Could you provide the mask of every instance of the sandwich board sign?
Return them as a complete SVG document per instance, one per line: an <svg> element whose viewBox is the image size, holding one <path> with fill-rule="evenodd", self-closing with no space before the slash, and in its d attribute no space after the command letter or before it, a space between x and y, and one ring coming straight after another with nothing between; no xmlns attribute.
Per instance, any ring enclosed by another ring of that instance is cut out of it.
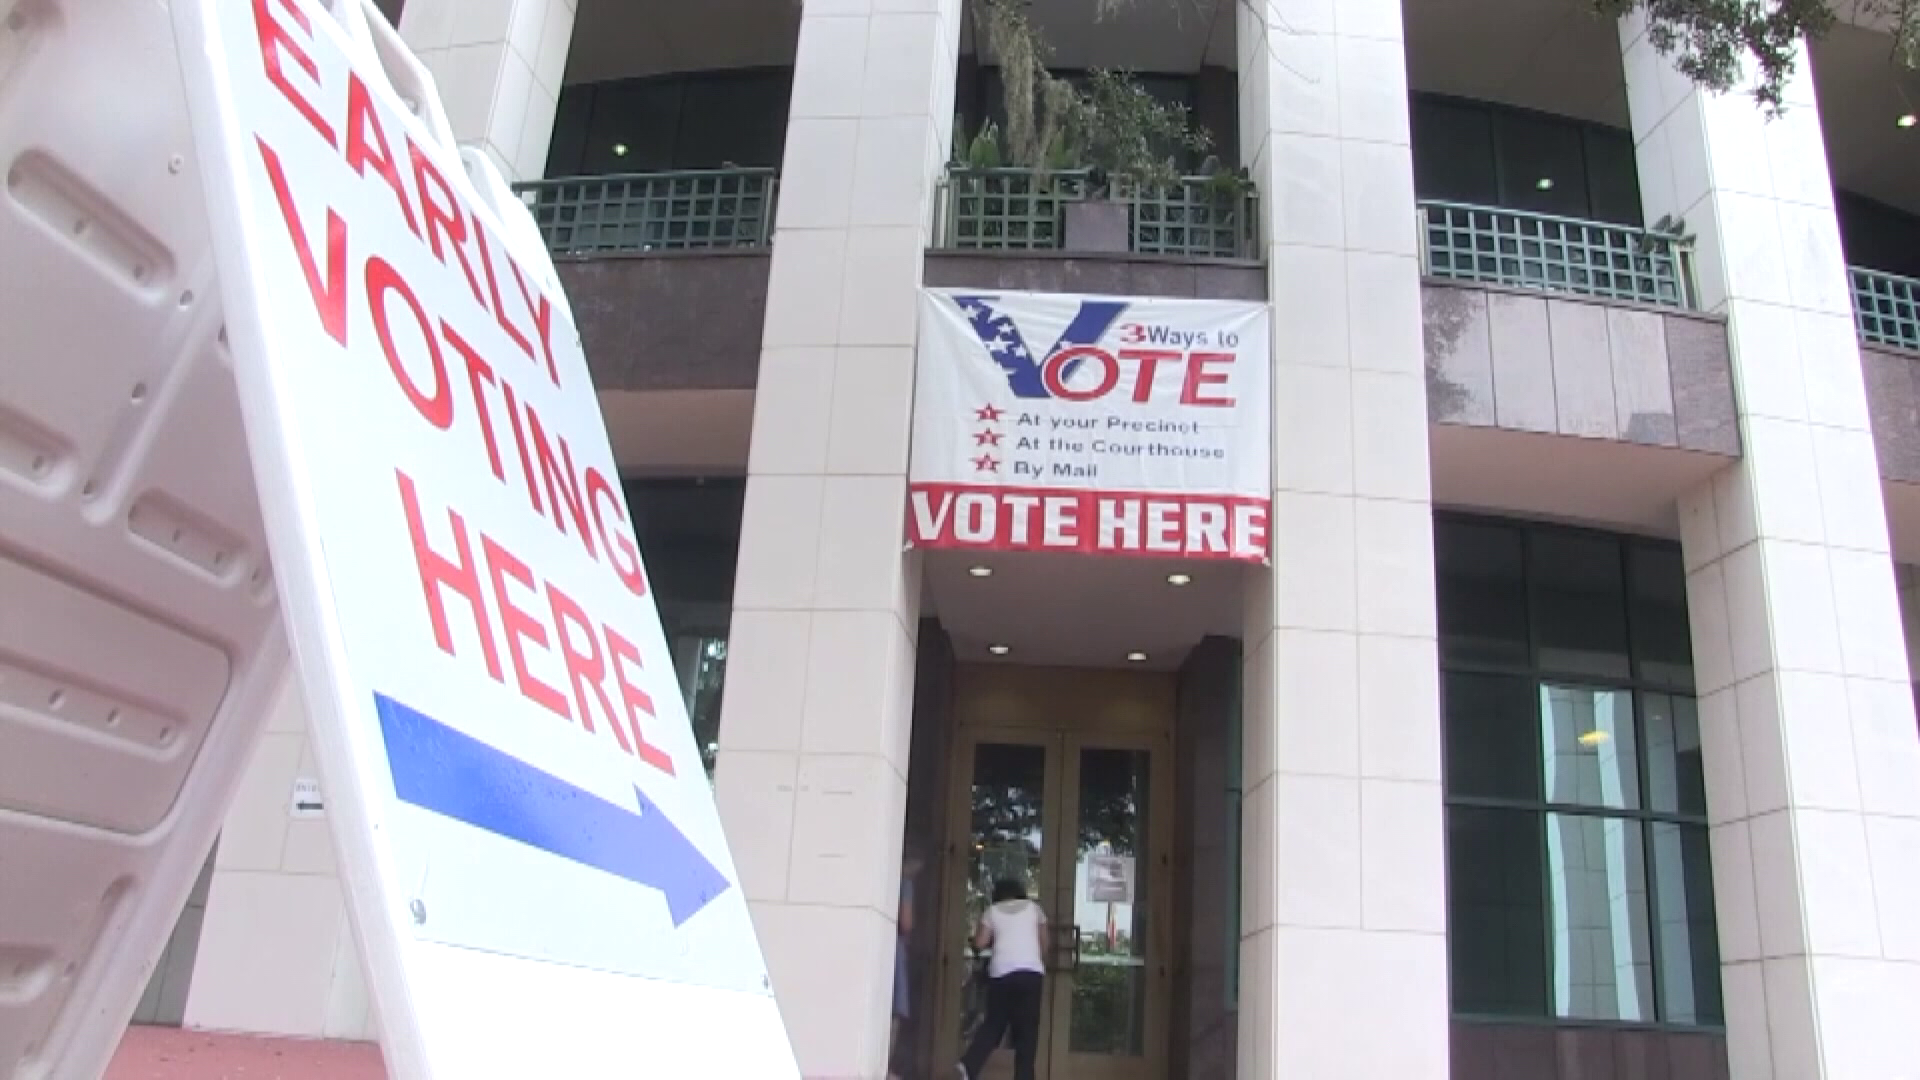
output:
<svg viewBox="0 0 1920 1080"><path fill-rule="evenodd" d="M396 1077L793 1076L797 1071L684 710L572 315L531 221L483 156L455 151L430 78L387 26L355 0L175 0L172 11L241 412L289 641L304 692L348 894L391 1069Z"/></svg>

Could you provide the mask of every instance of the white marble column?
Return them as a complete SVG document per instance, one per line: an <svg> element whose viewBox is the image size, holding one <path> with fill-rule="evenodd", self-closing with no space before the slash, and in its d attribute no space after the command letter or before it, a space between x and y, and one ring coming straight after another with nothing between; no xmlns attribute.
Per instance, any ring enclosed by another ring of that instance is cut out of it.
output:
<svg viewBox="0 0 1920 1080"><path fill-rule="evenodd" d="M1429 453L1405 62L1399 0L1264 0L1238 5L1242 152L1262 190L1275 331L1273 571L1249 575L1245 640L1243 884L1238 1076L1245 1078L1445 1080L1449 1067L1442 795Z"/></svg>
<svg viewBox="0 0 1920 1080"><path fill-rule="evenodd" d="M1682 499L1682 529L1703 738L1730 1064L1734 1080L1880 1080L1913 1075L1912 1026L1920 1010L1920 750L1880 484L1818 112L1804 56L1783 117L1769 121L1749 96L1705 94L1670 70L1635 23L1623 23L1622 36L1646 217L1681 216L1697 237L1702 306L1728 318L1744 459Z"/></svg>
<svg viewBox="0 0 1920 1080"><path fill-rule="evenodd" d="M573 30L577 0L406 0L398 29L402 37L433 74L455 137L461 144L483 148L508 180L533 180L544 175L563 75Z"/></svg>
<svg viewBox="0 0 1920 1080"><path fill-rule="evenodd" d="M805 0L774 242L737 574L717 774L719 806L786 1022L805 1076L869 1079L884 1077L910 732L920 578L918 559L902 552L919 286L939 167L949 145L961 0Z"/></svg>
<svg viewBox="0 0 1920 1080"><path fill-rule="evenodd" d="M334 856L330 820L324 815L296 818L290 809L296 782L319 776L296 679L290 674L273 700L272 711L223 824L184 1009L186 1027L300 1037L373 1040L378 1032Z"/></svg>

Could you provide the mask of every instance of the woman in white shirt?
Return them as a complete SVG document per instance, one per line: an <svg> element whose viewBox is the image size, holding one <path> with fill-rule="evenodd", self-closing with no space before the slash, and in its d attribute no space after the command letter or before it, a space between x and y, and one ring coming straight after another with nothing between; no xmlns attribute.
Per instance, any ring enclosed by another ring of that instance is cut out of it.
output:
<svg viewBox="0 0 1920 1080"><path fill-rule="evenodd" d="M1016 879L1002 879L994 884L993 904L983 913L973 939L976 949L993 948L988 967L989 979L985 1017L956 1069L964 1080L979 1076L988 1058L1010 1032L1015 1061L1014 1080L1034 1080L1042 999L1047 919L1040 905L1028 899L1024 885Z"/></svg>

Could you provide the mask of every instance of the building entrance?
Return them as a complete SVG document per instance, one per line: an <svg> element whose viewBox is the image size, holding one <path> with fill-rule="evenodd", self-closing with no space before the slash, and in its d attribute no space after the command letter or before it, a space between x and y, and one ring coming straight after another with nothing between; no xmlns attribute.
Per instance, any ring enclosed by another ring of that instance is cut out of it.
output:
<svg viewBox="0 0 1920 1080"><path fill-rule="evenodd" d="M992 667L957 671L955 756L942 890L938 1060L955 1061L985 1013L985 956L971 949L971 931L1000 879L1016 879L1045 907L1050 923L1037 1076L1043 1080L1156 1080L1166 1075L1170 952L1171 722L1175 684L1169 674ZM1004 1048L995 1053L980 1076L1002 1080L1012 1077L1012 1052Z"/></svg>

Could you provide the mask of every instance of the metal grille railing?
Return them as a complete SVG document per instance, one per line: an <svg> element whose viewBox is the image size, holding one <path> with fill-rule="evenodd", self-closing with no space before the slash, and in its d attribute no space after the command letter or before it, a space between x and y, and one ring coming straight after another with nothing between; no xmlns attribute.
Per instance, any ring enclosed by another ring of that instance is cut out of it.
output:
<svg viewBox="0 0 1920 1080"><path fill-rule="evenodd" d="M1690 309L1696 305L1690 249L1680 238L1637 228L1472 205L1425 201L1419 204L1423 270L1432 276Z"/></svg>
<svg viewBox="0 0 1920 1080"><path fill-rule="evenodd" d="M950 169L945 180L942 247L973 250L1051 250L1063 247L1065 205L1086 199L1090 186L1086 170L1041 173L1023 168L961 169Z"/></svg>
<svg viewBox="0 0 1920 1080"><path fill-rule="evenodd" d="M1920 280L1859 268L1850 268L1858 333L1867 341L1898 348L1920 351Z"/></svg>
<svg viewBox="0 0 1920 1080"><path fill-rule="evenodd" d="M774 169L730 169L558 178L515 185L551 250L560 256L765 246L770 242L777 185Z"/></svg>
<svg viewBox="0 0 1920 1080"><path fill-rule="evenodd" d="M1250 188L1228 187L1206 177L1188 177L1165 189L1122 190L1122 198L1131 205L1130 220L1133 251L1137 253L1208 258L1250 258L1258 247L1257 194Z"/></svg>
<svg viewBox="0 0 1920 1080"><path fill-rule="evenodd" d="M983 169L951 167L943 183L940 247L967 250L1062 250L1068 243L1065 225L1066 205L1091 199L1095 189L1086 170L1063 170L1044 173L1024 168ZM1165 189L1140 189L1117 183L1112 197L1128 206L1130 249L1136 253L1198 258L1250 258L1257 250L1257 196L1250 190L1227 186L1206 177L1193 177Z"/></svg>

